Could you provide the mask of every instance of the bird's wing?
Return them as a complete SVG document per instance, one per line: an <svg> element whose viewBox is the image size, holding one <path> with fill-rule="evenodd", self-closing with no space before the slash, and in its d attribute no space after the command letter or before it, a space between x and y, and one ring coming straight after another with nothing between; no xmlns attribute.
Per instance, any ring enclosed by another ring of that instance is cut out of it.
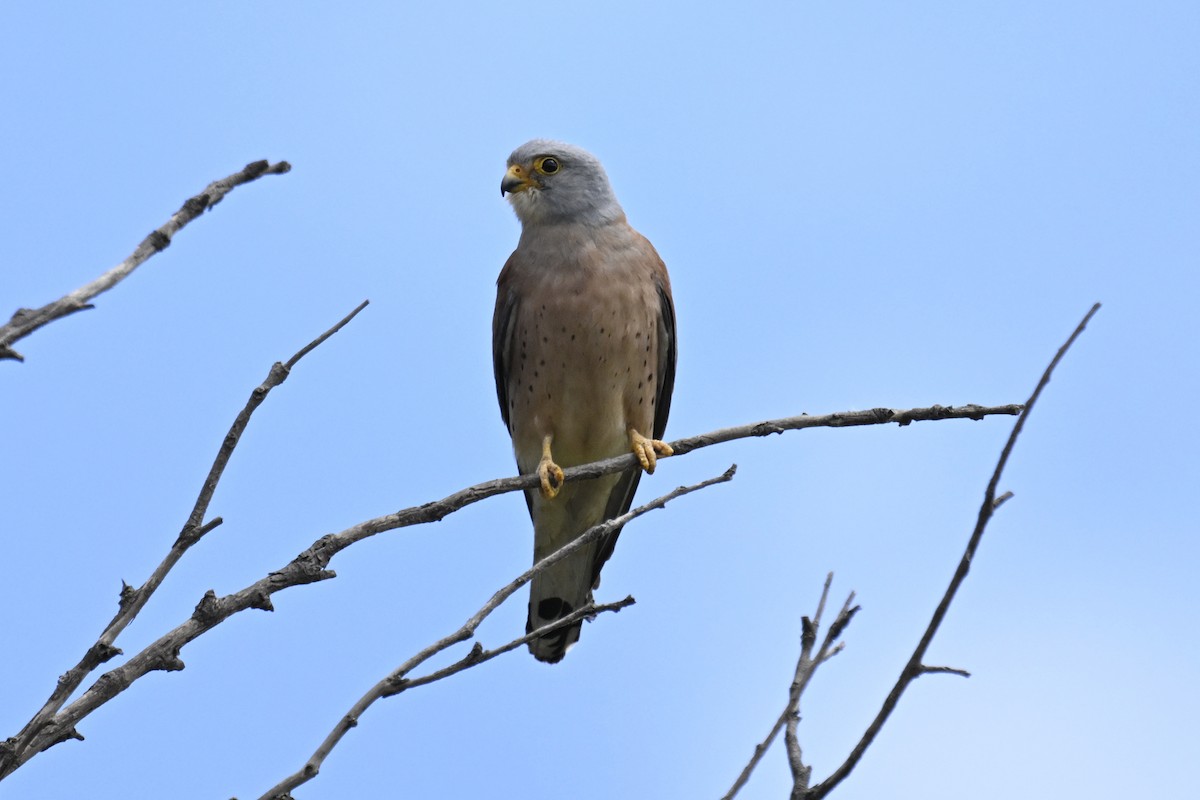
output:
<svg viewBox="0 0 1200 800"><path fill-rule="evenodd" d="M518 297L511 285L513 265L516 254L514 253L507 261L497 281L497 296L493 319L493 364L497 396L503 421L511 434L510 407L508 385L510 365L512 356L513 333L516 328L516 319L518 308Z"/></svg>
<svg viewBox="0 0 1200 800"><path fill-rule="evenodd" d="M659 302L658 327L657 379L653 438L661 439L664 434L669 414L675 378L677 351L675 311L666 267L647 240L646 246L654 260L653 274ZM641 469L634 468L625 472L610 494L605 514L607 520L627 513L631 507L642 473ZM620 533L618 529L600 541L593 566L593 588L598 587L601 570L613 552Z"/></svg>
<svg viewBox="0 0 1200 800"><path fill-rule="evenodd" d="M653 438L661 439L665 433L674 386L677 356L676 323L675 310L665 267L659 259L656 282L660 305L660 315L658 321L659 337L656 401L656 409Z"/></svg>
<svg viewBox="0 0 1200 800"><path fill-rule="evenodd" d="M513 266L516 256L515 252L508 259L497 280L497 297L493 319L493 365L497 396L503 421L511 434L513 428L509 390L510 369L514 353L513 345L519 307L518 294L512 285ZM531 498L528 492L522 492L531 516L533 512Z"/></svg>

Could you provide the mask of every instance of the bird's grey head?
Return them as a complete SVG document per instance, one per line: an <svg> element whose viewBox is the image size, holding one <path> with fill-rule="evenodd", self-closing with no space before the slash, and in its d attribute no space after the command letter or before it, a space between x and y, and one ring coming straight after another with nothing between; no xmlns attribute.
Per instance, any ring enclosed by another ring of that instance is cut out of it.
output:
<svg viewBox="0 0 1200 800"><path fill-rule="evenodd" d="M593 155L573 145L552 140L534 139L517 148L508 158L508 167L501 185L502 196L506 194L523 225L571 222L599 225L623 219L624 214L613 193L602 165Z"/></svg>

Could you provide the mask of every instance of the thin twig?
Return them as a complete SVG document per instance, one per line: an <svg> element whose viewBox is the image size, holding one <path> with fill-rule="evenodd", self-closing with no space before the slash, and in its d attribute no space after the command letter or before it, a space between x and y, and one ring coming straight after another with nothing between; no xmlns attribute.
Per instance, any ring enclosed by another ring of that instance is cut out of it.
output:
<svg viewBox="0 0 1200 800"><path fill-rule="evenodd" d="M1100 308L1100 303L1095 303L1053 358L1026 403L1024 412L1017 420L1000 456L987 486L974 529L954 575L919 642L877 715L847 758L829 777L805 793L806 800L820 800L849 775L884 725L907 686L925 670L922 661L927 650L960 586L966 578L987 525L997 506L996 495L998 483L1016 442L1031 411L1054 371L1068 350Z"/></svg>
<svg viewBox="0 0 1200 800"><path fill-rule="evenodd" d="M477 643L468 655L453 664L418 678L402 679L387 696L391 696L413 688L429 684L447 677L511 651L534 640L551 634L580 620L589 620L602 613L611 611L616 612L635 603L635 599L631 595L621 600L604 604L589 603L572 613L509 642L503 646L490 650L485 650Z"/></svg>
<svg viewBox="0 0 1200 800"><path fill-rule="evenodd" d="M149 258L169 246L174 235L189 223L217 204L236 187L253 181L265 175L284 174L292 168L287 162L278 162L273 165L264 160L251 163L240 171L210 184L199 194L189 199L168 221L145 237L129 257L88 284L38 309L19 308L7 323L0 327L0 359L23 361L24 357L11 346L38 329L56 320L80 311L93 308L89 301L118 284Z"/></svg>
<svg viewBox="0 0 1200 800"><path fill-rule="evenodd" d="M138 614L168 574L188 549L224 521L219 516L201 525L224 471L252 415L272 389L283 382L299 359L338 331L366 307L369 301L363 301L357 308L283 364L275 362L261 386L256 387L226 434L187 520L166 556L139 588L123 587L117 613L77 664L60 677L50 697L17 736L0 746L0 779L24 762L23 755L30 744L93 670L122 652L115 644L116 639Z"/></svg>
<svg viewBox="0 0 1200 800"><path fill-rule="evenodd" d="M971 673L967 670L945 666L935 666L921 665L918 672L918 676L921 675L934 673L943 674L952 674L967 678L971 677Z"/></svg>
<svg viewBox="0 0 1200 800"><path fill-rule="evenodd" d="M65 739L78 722L147 673L154 670L184 668L178 655L182 647L234 614L253 608L272 610L270 596L280 590L336 577L336 573L326 568L335 555L356 542L390 530L438 521L462 508L497 495L539 486L539 478L535 473L483 482L456 492L444 498L357 523L337 533L322 536L285 566L235 593L200 604L192 618L163 635L123 665L100 677L81 697L51 718L18 759L10 754L0 770L0 779L37 753ZM813 427L841 427L897 423L903 426L917 420L980 419L987 416L1020 414L1022 405L997 406L925 407L898 411L882 408L814 416L804 415L749 424L682 439L670 443L676 455L732 440ZM563 470L565 481L577 481L639 467L636 457L631 453ZM102 653L101 664L118 653ZM6 743L0 743L0 759L5 759ZM128 586L122 600L136 592Z"/></svg>
<svg viewBox="0 0 1200 800"><path fill-rule="evenodd" d="M259 800L277 800L316 776L326 758L348 731L356 726L363 713L378 700L395 695L415 686L428 684L476 665L527 642L603 610L618 610L634 602L631 597L605 607L589 605L564 618L525 635L494 651L485 651L479 644L463 659L451 666L414 680L407 679L409 673L428 659L454 645L472 638L479 625L495 610L533 577L555 563L649 511L662 508L671 500L713 485L731 480L736 472L735 464L720 475L692 485L679 487L671 492L615 518L593 526L576 539L547 556L499 590L456 631L421 650L377 683L351 707L302 767L263 794Z"/></svg>
<svg viewBox="0 0 1200 800"><path fill-rule="evenodd" d="M837 641L859 609L853 605L855 593L851 592L826 633L820 648L814 657L813 651L833 577L833 572L827 574L816 612L811 620L806 617L802 619L801 650L786 706L763 741L757 745L749 761L722 800L732 800L744 786L781 729L785 729L785 747L793 777L793 796L806 790L811 773L811 767L804 765L797 735L800 699L817 668L842 650L843 643Z"/></svg>

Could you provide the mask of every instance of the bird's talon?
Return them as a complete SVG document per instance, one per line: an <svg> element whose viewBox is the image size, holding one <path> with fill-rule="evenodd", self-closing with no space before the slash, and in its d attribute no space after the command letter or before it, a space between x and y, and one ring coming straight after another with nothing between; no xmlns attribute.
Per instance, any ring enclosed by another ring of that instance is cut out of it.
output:
<svg viewBox="0 0 1200 800"><path fill-rule="evenodd" d="M557 495L565 480L563 470L553 461L551 453L552 436L546 436L543 441L543 455L539 463L537 470L540 481L540 489L542 496L546 499L552 499Z"/></svg>
<svg viewBox="0 0 1200 800"><path fill-rule="evenodd" d="M547 499L552 499L557 495L564 481L564 474L562 469L550 459L543 459L538 465L538 473L540 480L540 490L543 497Z"/></svg>
<svg viewBox="0 0 1200 800"><path fill-rule="evenodd" d="M648 438L637 431L630 429L631 451L636 455L643 470L650 474L654 473L659 455L663 458L674 454L670 445L665 442Z"/></svg>

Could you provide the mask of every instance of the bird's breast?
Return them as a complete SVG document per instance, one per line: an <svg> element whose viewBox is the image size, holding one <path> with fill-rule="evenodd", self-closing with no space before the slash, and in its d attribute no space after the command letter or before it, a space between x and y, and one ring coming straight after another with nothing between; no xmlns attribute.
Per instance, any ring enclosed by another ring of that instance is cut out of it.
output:
<svg viewBox="0 0 1200 800"><path fill-rule="evenodd" d="M564 467L626 452L630 425L646 432L652 427L657 360L658 296L652 278L620 260L604 262L570 261L529 276L514 334L514 360L510 374L510 395L513 399L514 440L518 450L539 451L542 436L552 435L554 459Z"/></svg>

